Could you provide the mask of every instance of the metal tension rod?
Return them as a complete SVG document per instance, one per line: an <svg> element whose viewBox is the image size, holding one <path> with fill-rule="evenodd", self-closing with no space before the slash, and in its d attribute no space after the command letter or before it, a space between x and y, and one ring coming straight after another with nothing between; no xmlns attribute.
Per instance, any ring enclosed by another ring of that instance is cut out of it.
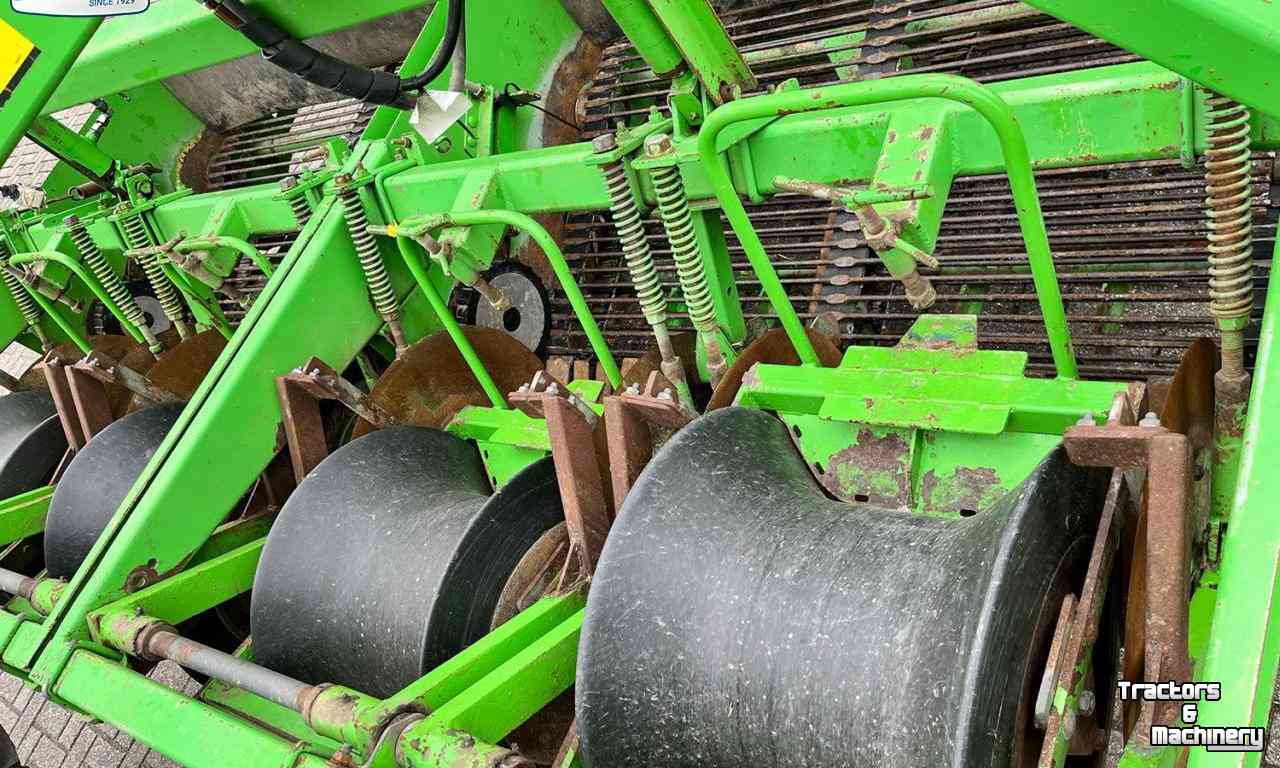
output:
<svg viewBox="0 0 1280 768"><path fill-rule="evenodd" d="M1025 137L1009 105L992 90L962 76L916 75L812 89L786 91L736 101L712 111L699 135L699 153L716 195L772 305L804 365L819 366L818 357L734 187L726 165L720 161L717 141L725 129L734 124L756 119L919 98L942 98L971 107L992 125L999 140L1058 377L1072 380L1079 376Z"/></svg>

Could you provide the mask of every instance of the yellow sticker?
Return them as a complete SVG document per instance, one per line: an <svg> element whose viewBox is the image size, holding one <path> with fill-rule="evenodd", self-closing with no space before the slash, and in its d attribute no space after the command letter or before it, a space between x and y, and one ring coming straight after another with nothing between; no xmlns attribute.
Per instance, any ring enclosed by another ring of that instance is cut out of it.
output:
<svg viewBox="0 0 1280 768"><path fill-rule="evenodd" d="M0 107L4 104L16 88L39 54L35 45L18 31L0 18L0 93Z"/></svg>

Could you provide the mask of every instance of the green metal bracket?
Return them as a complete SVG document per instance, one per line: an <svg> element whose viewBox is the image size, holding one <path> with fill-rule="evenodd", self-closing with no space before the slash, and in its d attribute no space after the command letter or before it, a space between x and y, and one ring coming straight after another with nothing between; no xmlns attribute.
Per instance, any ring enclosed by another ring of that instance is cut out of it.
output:
<svg viewBox="0 0 1280 768"><path fill-rule="evenodd" d="M746 212L719 157L718 136L734 123L776 116L914 98L942 98L970 106L991 124L999 139L1029 257L1046 330L1059 378L1076 379L1078 373L1065 313L1043 219L1025 136L1008 104L992 90L964 78L935 75L917 75L811 90L780 93L740 101L720 108L711 114L699 137L699 148L704 167L726 214L803 364L817 367L819 360Z"/></svg>
<svg viewBox="0 0 1280 768"><path fill-rule="evenodd" d="M1078 381L1053 381L1024 378L1027 353L935 348L920 345L918 339L935 333L939 319L925 316L925 326L908 337L916 339L903 348L850 347L838 368L817 370L787 366L759 365L744 379L737 404L780 412L812 414L826 419L867 424L991 435L1007 431L1060 434L1085 413L1105 414L1125 384ZM976 326L976 317L961 318Z"/></svg>
<svg viewBox="0 0 1280 768"><path fill-rule="evenodd" d="M0 502L0 545L7 545L42 532L54 488L53 486L46 486Z"/></svg>

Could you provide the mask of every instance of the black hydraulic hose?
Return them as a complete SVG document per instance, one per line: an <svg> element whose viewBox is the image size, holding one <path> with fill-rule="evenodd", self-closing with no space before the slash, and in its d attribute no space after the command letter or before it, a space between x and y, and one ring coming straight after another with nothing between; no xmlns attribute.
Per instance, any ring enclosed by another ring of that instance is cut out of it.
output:
<svg viewBox="0 0 1280 768"><path fill-rule="evenodd" d="M445 0L448 4L448 13L444 38L434 54L425 71L419 75L402 81L402 91L420 91L442 74L448 65L461 37L464 19L464 0Z"/></svg>
<svg viewBox="0 0 1280 768"><path fill-rule="evenodd" d="M412 78L402 79L394 74L373 70L338 59L291 37L272 21L237 0L197 0L214 12L217 17L258 46L267 60L309 82L367 103L412 108L412 95L437 78L447 67L460 38L464 13L463 0L449 0L445 37L432 58L426 71Z"/></svg>

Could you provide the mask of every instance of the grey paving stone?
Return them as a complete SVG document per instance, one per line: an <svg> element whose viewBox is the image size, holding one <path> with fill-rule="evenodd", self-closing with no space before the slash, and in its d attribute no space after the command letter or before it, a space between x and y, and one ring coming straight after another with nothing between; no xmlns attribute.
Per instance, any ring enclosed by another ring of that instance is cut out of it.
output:
<svg viewBox="0 0 1280 768"><path fill-rule="evenodd" d="M42 737L27 760L27 768L61 768L66 756L66 751L55 741L47 736Z"/></svg>
<svg viewBox="0 0 1280 768"><path fill-rule="evenodd" d="M87 753L84 764L90 768L118 768L124 759L126 751L121 749L109 739L99 737L94 742Z"/></svg>

